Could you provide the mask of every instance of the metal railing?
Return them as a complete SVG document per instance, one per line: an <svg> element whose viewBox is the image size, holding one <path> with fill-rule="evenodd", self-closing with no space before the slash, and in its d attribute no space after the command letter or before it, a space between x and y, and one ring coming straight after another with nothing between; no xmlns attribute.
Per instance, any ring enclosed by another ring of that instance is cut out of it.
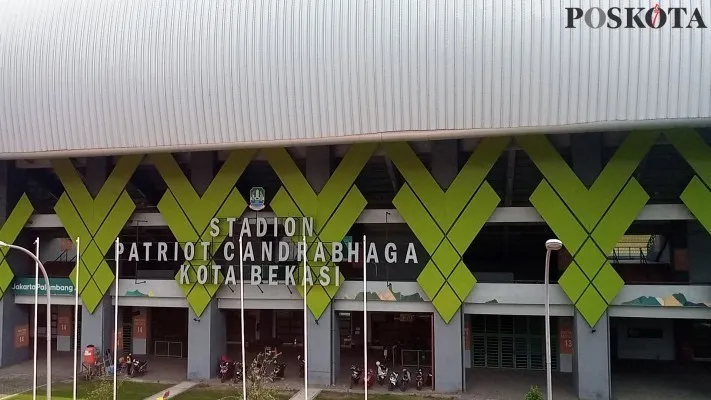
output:
<svg viewBox="0 0 711 400"><path fill-rule="evenodd" d="M153 351L155 356L160 357L179 358L183 358L183 343L175 341L157 341L159 340L153 342Z"/></svg>
<svg viewBox="0 0 711 400"><path fill-rule="evenodd" d="M429 350L416 350L403 349L401 352L401 365L404 367L418 368L423 367L430 367L432 364L432 352Z"/></svg>

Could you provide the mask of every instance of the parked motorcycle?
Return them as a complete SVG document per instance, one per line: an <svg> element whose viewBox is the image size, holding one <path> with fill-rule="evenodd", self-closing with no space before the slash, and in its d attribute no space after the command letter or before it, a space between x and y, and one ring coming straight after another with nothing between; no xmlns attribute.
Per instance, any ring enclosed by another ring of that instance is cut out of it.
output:
<svg viewBox="0 0 711 400"><path fill-rule="evenodd" d="M279 379L283 379L285 375L286 364L275 361L274 362L274 377Z"/></svg>
<svg viewBox="0 0 711 400"><path fill-rule="evenodd" d="M421 390L424 385L424 376L422 368L418 368L415 379L416 381L416 388L418 391Z"/></svg>
<svg viewBox="0 0 711 400"><path fill-rule="evenodd" d="M352 365L350 369L351 370L350 387L351 388L353 388L353 386L358 386L361 378L362 373L362 369L361 368L354 365Z"/></svg>
<svg viewBox="0 0 711 400"><path fill-rule="evenodd" d="M392 371L390 375L389 381L388 390L391 391L397 386L398 386L399 379L399 375L396 371Z"/></svg>
<svg viewBox="0 0 711 400"><path fill-rule="evenodd" d="M374 384L375 380L375 375L373 369L368 369L367 377L366 380L367 386L368 388L372 388Z"/></svg>
<svg viewBox="0 0 711 400"><path fill-rule="evenodd" d="M410 372L405 368L403 368L402 371L402 375L400 381L400 390L404 392L407 388L410 382L411 378Z"/></svg>
<svg viewBox="0 0 711 400"><path fill-rule="evenodd" d="M304 377L304 373L305 363L304 358L300 355L299 354L297 358L299 365L299 377Z"/></svg>
<svg viewBox="0 0 711 400"><path fill-rule="evenodd" d="M134 358L132 354L128 354L127 359L128 375L132 378L136 376L140 376L145 374L148 369L148 365L147 361L141 361Z"/></svg>
<svg viewBox="0 0 711 400"><path fill-rule="evenodd" d="M388 376L388 368L381 364L380 361L376 361L377 375L377 380L378 384L382 386L385 382Z"/></svg>
<svg viewBox="0 0 711 400"><path fill-rule="evenodd" d="M237 361L236 361L231 365L233 365L232 370L233 368L233 382L236 383L242 383L242 378L243 370L241 362Z"/></svg>

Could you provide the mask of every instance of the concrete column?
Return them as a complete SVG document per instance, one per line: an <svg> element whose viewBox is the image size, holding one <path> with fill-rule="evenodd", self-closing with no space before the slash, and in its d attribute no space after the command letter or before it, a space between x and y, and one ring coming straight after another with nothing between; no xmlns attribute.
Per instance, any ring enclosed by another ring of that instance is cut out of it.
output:
<svg viewBox="0 0 711 400"><path fill-rule="evenodd" d="M434 362L434 383L436 391L451 392L463 391L465 387L464 372L465 364L464 351L465 353L463 323L463 314L460 308L448 325L434 310L434 336L433 340L434 346L433 352ZM458 141L454 140L432 141L431 164L431 173L440 186L446 190L454 180L459 171L458 159L459 155Z"/></svg>
<svg viewBox="0 0 711 400"><path fill-rule="evenodd" d="M219 359L226 351L226 328L224 314L217 306L217 299L213 299L199 318L190 308L188 315L188 379L208 379L217 375L216 366ZM190 180L197 193L202 196L214 178L215 152L197 152L190 155Z"/></svg>
<svg viewBox="0 0 711 400"><path fill-rule="evenodd" d="M197 317L191 308L188 314L189 319L188 324L188 368L187 375L188 379L209 379L217 375L216 366L221 355L225 354L226 350L226 331L225 320L223 312L218 309L217 301L213 300L208 306L201 316Z"/></svg>
<svg viewBox="0 0 711 400"><path fill-rule="evenodd" d="M108 292L92 314L86 307L82 307L81 340L81 347L82 349L91 344L97 347L103 352L109 348L113 350L115 347L112 342L114 324L113 317L113 306L111 303L111 296ZM108 175L108 163L109 159L105 157L93 157L87 159L85 178L85 183L88 190L92 196L96 197L104 184Z"/></svg>
<svg viewBox="0 0 711 400"><path fill-rule="evenodd" d="M594 328L591 328L580 314L576 312L574 325L574 376L579 398L583 400L611 400L610 360L609 319L607 312L603 315Z"/></svg>
<svg viewBox="0 0 711 400"><path fill-rule="evenodd" d="M107 348L114 349L113 343L114 315L114 311L110 295L105 295L104 297L93 313L90 313L86 307L82 307L81 334L81 350L91 344L99 349L104 353Z"/></svg>
<svg viewBox="0 0 711 400"><path fill-rule="evenodd" d="M308 312L308 364L309 382L315 385L330 385L334 384L335 376L334 360L338 360L339 356L334 356L336 349L333 345L334 338L332 333L335 316L331 305L330 304L318 320L315 319L312 313Z"/></svg>
<svg viewBox="0 0 711 400"><path fill-rule="evenodd" d="M33 307L15 305L14 293L7 291L0 300L0 368L18 363L31 358L32 347L30 340L29 310ZM0 225L6 221L22 193L18 188L22 188L22 171L14 169L14 161L0 161ZM7 260L16 275L34 275L34 264L22 254L15 251L8 252ZM29 240L21 234L15 244L21 245L28 248L32 248L31 240ZM24 341L16 341L17 332L26 332Z"/></svg>
<svg viewBox="0 0 711 400"><path fill-rule="evenodd" d="M71 351L73 344L73 318L74 310L72 306L60 305L57 308L57 328L56 349L57 351L66 352Z"/></svg>
<svg viewBox="0 0 711 400"><path fill-rule="evenodd" d="M146 307L134 307L132 317L132 351L134 355L143 355L148 354L148 346L150 342L150 308Z"/></svg>
<svg viewBox="0 0 711 400"><path fill-rule="evenodd" d="M437 312L434 313L434 380L435 390L442 392L456 392L464 390L464 386L463 333L463 319L461 309L452 319L447 325Z"/></svg>
<svg viewBox="0 0 711 400"><path fill-rule="evenodd" d="M706 230L697 220L687 222L687 244L689 264L689 283L694 284L706 284L711 283L711 236Z"/></svg>
<svg viewBox="0 0 711 400"><path fill-rule="evenodd" d="M340 347L333 344L334 339L333 330L335 317L332 306L330 304L317 321L311 312L308 312L308 377L310 382L316 385L334 385L337 368L334 364L340 357ZM307 148L306 171L306 178L316 193L320 192L330 178L331 173L330 150L329 146L315 146Z"/></svg>
<svg viewBox="0 0 711 400"><path fill-rule="evenodd" d="M574 350L573 365L574 379L580 400L609 400L611 395L610 360L609 319L607 311L592 329L576 310L574 322ZM577 133L571 136L571 151L573 168L576 174L587 187L591 186L597 178L602 170L602 135L598 133Z"/></svg>

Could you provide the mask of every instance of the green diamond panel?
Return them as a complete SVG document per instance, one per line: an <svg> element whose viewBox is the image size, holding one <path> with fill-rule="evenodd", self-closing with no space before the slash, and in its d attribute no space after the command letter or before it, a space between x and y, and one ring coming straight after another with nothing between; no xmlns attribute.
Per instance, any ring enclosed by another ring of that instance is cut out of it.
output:
<svg viewBox="0 0 711 400"><path fill-rule="evenodd" d="M10 266L5 259L0 264L0 300L4 294L10 286L14 278L14 274Z"/></svg>
<svg viewBox="0 0 711 400"><path fill-rule="evenodd" d="M238 180L255 154L255 150L236 150L230 152L227 158L202 196L198 194L171 154L155 154L150 157L169 188L158 203L158 208L176 239L180 243L208 241L213 243L214 248L219 248L226 237L222 235L213 239L209 234L210 222L213 218L219 218L222 232L226 232L225 218L242 216L247 204L235 186ZM224 276L220 272L217 283L198 284L196 269L201 264L209 264L209 260L200 260L189 266L187 273L190 284L180 284L180 271L175 276L176 283L181 287L192 310L198 317L202 315L224 280Z"/></svg>
<svg viewBox="0 0 711 400"><path fill-rule="evenodd" d="M575 262L572 262L566 269L558 281L559 285L571 301L575 304L590 283L588 279Z"/></svg>
<svg viewBox="0 0 711 400"><path fill-rule="evenodd" d="M675 129L664 133L665 135L692 168L696 174L691 180L688 185L680 196L682 201L706 230L711 233L711 192L711 147L705 141L698 132L692 129Z"/></svg>
<svg viewBox="0 0 711 400"><path fill-rule="evenodd" d="M516 139L545 177L530 198L532 204L573 256L573 261L558 281L561 287L590 325L594 326L625 283L607 261L607 255L633 222L648 200L648 196L632 175L660 134L652 132L634 132L629 134L589 189L582 183L545 136L528 135Z"/></svg>
<svg viewBox="0 0 711 400"><path fill-rule="evenodd" d="M33 208L27 196L24 193L20 198L0 230L0 239L6 243L13 244L32 214ZM4 249L0 251L0 300L10 286L14 278L14 274L11 267L6 259L8 250Z"/></svg>
<svg viewBox="0 0 711 400"><path fill-rule="evenodd" d="M461 260L461 256L456 251L448 240L444 240L437 249L432 257L432 260L443 276L448 277L453 270L457 263Z"/></svg>
<svg viewBox="0 0 711 400"><path fill-rule="evenodd" d="M418 283L425 293L432 300L445 282L444 278L434 264L430 260L426 265L417 278Z"/></svg>
<svg viewBox="0 0 711 400"><path fill-rule="evenodd" d="M444 321L450 322L461 306L462 302L448 284L445 284L432 301L433 305Z"/></svg>
<svg viewBox="0 0 711 400"><path fill-rule="evenodd" d="M135 209L135 205L125 190L126 185L142 159L142 155L131 155L120 158L96 197L92 197L71 160L67 159L52 160L52 165L65 190L55 206L55 210L70 237L74 239L79 238L82 250L79 271L79 286L76 281L76 269L71 272L70 279L78 288L82 300L89 312L93 313L114 281L114 274L105 260L105 256L114 243L116 237L126 224Z"/></svg>
<svg viewBox="0 0 711 400"><path fill-rule="evenodd" d="M471 243L501 200L485 179L495 162L510 142L510 138L486 138L481 141L446 191L442 190L430 173L407 143L386 143L385 148L388 155L403 176L406 182L396 194L393 204L430 256L430 261L421 272L417 280L419 284L443 320L448 324L476 284L476 279L461 261L461 255Z"/></svg>
<svg viewBox="0 0 711 400"><path fill-rule="evenodd" d="M588 287L575 305L577 309L589 325L593 327L601 317L607 309L608 305L592 285Z"/></svg>
<svg viewBox="0 0 711 400"><path fill-rule="evenodd" d="M594 278L603 265L607 261L607 257L602 253L593 240L589 239L583 245L577 254L574 258L582 270L590 280Z"/></svg>
<svg viewBox="0 0 711 400"><path fill-rule="evenodd" d="M343 159L319 193L315 192L289 154L284 148L275 148L264 150L267 159L282 183L281 187L270 204L277 217L314 217L314 236L305 238L309 244L308 258L312 260L315 249L313 244L319 242L328 243L341 242L367 205L366 200L355 185L355 180L376 149L376 144L361 144L351 146ZM318 282L318 268L314 265L310 265L314 284L307 288L306 303L314 318L319 319L341 287L336 285L334 265L330 262L325 265L329 267L330 284L323 286ZM299 293L304 296L302 284L298 284L301 280L295 276ZM297 243L303 240L300 234L291 239ZM342 284L344 277L341 273L338 280ZM304 267L299 265L300 271Z"/></svg>
<svg viewBox="0 0 711 400"><path fill-rule="evenodd" d="M602 296L609 306L612 302L624 285L624 281L614 269L610 263L606 262L604 266L597 275L592 282L595 287Z"/></svg>
<svg viewBox="0 0 711 400"><path fill-rule="evenodd" d="M464 302L475 285L476 284L476 280L474 276L463 262L460 261L457 266L449 277L448 281L450 285L459 299Z"/></svg>

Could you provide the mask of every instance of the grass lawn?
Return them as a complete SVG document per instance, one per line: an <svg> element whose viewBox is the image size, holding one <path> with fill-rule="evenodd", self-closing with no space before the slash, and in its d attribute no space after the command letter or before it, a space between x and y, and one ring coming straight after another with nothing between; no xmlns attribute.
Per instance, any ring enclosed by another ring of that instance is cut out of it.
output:
<svg viewBox="0 0 711 400"><path fill-rule="evenodd" d="M403 394L399 393L395 394L387 393L377 393L369 392L368 396L369 400L448 400L444 397L418 396L410 394ZM347 393L328 391L322 391L316 399L319 400L363 400L363 394L357 393Z"/></svg>
<svg viewBox="0 0 711 400"><path fill-rule="evenodd" d="M171 400L216 400L226 398L232 400L242 400L241 392L236 389L237 388L227 386L221 387L198 385L192 389L174 397L168 398ZM289 400L296 392L281 392L276 395L277 400Z"/></svg>
<svg viewBox="0 0 711 400"><path fill-rule="evenodd" d="M152 383L145 383L126 381L121 384L118 391L117 397L122 400L142 400L164 390L171 385ZM71 400L73 397L73 388L71 383L54 383L52 389L52 400ZM77 387L77 399L88 399L88 394L98 386L98 382L78 382ZM32 400L32 392L31 390L10 398L13 400ZM43 386L37 389L37 399L46 399L46 390ZM112 381L108 381L109 386Z"/></svg>

